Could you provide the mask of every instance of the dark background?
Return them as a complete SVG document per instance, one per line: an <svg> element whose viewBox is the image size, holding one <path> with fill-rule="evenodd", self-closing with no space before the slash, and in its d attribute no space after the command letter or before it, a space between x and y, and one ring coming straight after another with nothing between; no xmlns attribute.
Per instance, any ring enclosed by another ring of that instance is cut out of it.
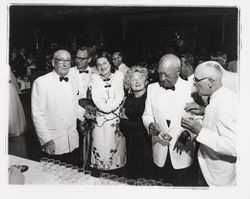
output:
<svg viewBox="0 0 250 199"><path fill-rule="evenodd" d="M234 7L138 7L98 6L43 6L11 5L9 8L9 27L10 49L24 47L29 51L36 50L45 50L50 48L55 43L70 49L74 52L76 47L84 45L92 45L101 43L108 52L121 51L125 54L126 60L128 64L144 61L147 55L159 52L163 53L167 53L171 44L170 40L174 38L174 32L178 32L182 37L185 42L186 47L196 52L204 48L210 53L216 50L221 50L228 53L228 61L237 59L238 45L237 46L238 31L238 8Z"/></svg>

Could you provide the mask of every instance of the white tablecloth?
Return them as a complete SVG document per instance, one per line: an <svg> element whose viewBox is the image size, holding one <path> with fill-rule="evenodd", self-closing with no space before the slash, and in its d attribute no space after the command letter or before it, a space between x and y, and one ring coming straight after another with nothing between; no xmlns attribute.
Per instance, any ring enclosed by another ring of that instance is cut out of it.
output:
<svg viewBox="0 0 250 199"><path fill-rule="evenodd" d="M42 169L40 165L40 162L34 161L27 159L11 155L9 155L9 166L16 165L26 165L29 167L27 171L23 173L25 177L25 184L61 184L57 177L52 173L50 172L46 172L42 171ZM100 178L90 177L88 181L84 184L89 185L94 185L99 184L100 186Z"/></svg>

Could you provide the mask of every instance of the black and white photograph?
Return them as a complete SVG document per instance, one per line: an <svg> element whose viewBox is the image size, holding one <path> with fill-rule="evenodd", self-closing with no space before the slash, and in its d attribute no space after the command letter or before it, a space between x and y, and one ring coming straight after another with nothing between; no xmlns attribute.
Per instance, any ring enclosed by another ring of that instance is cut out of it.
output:
<svg viewBox="0 0 250 199"><path fill-rule="evenodd" d="M1 122L3 153L3 164L0 168L6 197L16 196L25 197L31 196L28 189L49 190L50 195L61 194L63 198L74 197L119 197L124 197L128 194L138 197L170 197L181 198L190 196L197 197L248 198L250 194L246 187L250 176L249 165L249 137L247 117L248 93L248 62L249 58L245 49L247 33L246 17L247 3L242 0L226 3L215 1L208 2L142 1L135 2L127 1L116 2L110 1L97 2L83 1L29 1L25 2L7 1L2 5L1 36L2 36L1 57ZM13 194L12 189L19 190ZM39 194L38 198L46 197ZM85 195L80 196L83 190Z"/></svg>

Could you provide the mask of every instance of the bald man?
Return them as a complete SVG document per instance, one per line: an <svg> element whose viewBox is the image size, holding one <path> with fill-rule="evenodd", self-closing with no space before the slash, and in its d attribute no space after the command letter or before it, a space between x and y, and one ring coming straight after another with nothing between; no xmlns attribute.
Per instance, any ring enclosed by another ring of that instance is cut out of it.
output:
<svg viewBox="0 0 250 199"><path fill-rule="evenodd" d="M55 159L57 159L70 164L77 165L77 160L79 141L78 133L76 129L76 125L78 110L78 88L76 80L68 75L71 65L71 56L69 52L65 50L59 50L54 53L52 64L54 68L53 71L36 79L33 84L31 100L32 98L32 116L36 132L38 136L44 156Z"/></svg>
<svg viewBox="0 0 250 199"><path fill-rule="evenodd" d="M185 112L184 111L184 107L186 103L192 101L190 89L191 85L179 77L180 67L180 59L172 54L167 54L160 59L158 71L159 73L159 81L148 86L146 103L144 112L142 117L144 125L148 132L148 134L152 136L153 158L154 164L154 169L156 177L174 185L175 186L191 186L195 185L195 174L192 166L194 159L195 142L188 142L182 145L179 139L184 133L188 133L181 126L181 118Z"/></svg>
<svg viewBox="0 0 250 199"><path fill-rule="evenodd" d="M237 122L237 94L228 88L222 86L222 77L223 73L220 68L220 65L216 62L205 62L197 66L194 75L194 80L197 90L201 96L206 96L210 98L209 103L206 107L202 125L193 118L183 118L181 123L184 128L188 129L197 136L196 139L200 144L198 155L199 164L203 175L201 177L205 186L206 182L210 186L231 186L236 185L236 158L237 154L236 147L237 132L236 128Z"/></svg>

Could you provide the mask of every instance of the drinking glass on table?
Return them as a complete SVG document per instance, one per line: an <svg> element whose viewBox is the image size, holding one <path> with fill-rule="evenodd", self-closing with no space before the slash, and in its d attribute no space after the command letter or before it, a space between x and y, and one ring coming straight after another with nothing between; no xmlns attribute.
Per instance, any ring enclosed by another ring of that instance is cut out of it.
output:
<svg viewBox="0 0 250 199"><path fill-rule="evenodd" d="M53 165L51 166L51 170L55 175L56 173L57 167L58 169L61 164L61 161L59 160L55 160Z"/></svg>
<svg viewBox="0 0 250 199"><path fill-rule="evenodd" d="M100 176L100 183L101 185L105 185L109 183L108 182L110 175L109 173L101 173Z"/></svg>
<svg viewBox="0 0 250 199"><path fill-rule="evenodd" d="M156 181L155 184L157 186L164 186L164 183L160 181Z"/></svg>
<svg viewBox="0 0 250 199"><path fill-rule="evenodd" d="M110 184L113 185L117 185L118 183L118 176L116 175L110 175L109 180Z"/></svg>
<svg viewBox="0 0 250 199"><path fill-rule="evenodd" d="M118 177L118 181L120 184L118 185L123 185L127 184L127 178L125 177L120 177L119 179Z"/></svg>
<svg viewBox="0 0 250 199"><path fill-rule="evenodd" d="M44 157L40 159L41 167L43 172L45 169L45 167L48 162L49 159L46 157Z"/></svg>
<svg viewBox="0 0 250 199"><path fill-rule="evenodd" d="M64 171L63 181L66 183L70 183L70 180L71 182L73 172L72 171L73 165L69 164L66 164Z"/></svg>
<svg viewBox="0 0 250 199"><path fill-rule="evenodd" d="M58 178L62 183L63 181L64 175L64 171L66 168L66 163L64 162L62 163L61 164L56 170L56 174Z"/></svg>
<svg viewBox="0 0 250 199"><path fill-rule="evenodd" d="M146 184L148 186L154 186L155 184L155 180L151 179L147 179Z"/></svg>
<svg viewBox="0 0 250 199"><path fill-rule="evenodd" d="M83 180L85 183L88 182L91 176L91 171L87 170L85 170L84 175L84 179Z"/></svg>
<svg viewBox="0 0 250 199"><path fill-rule="evenodd" d="M79 167L77 166L73 166L72 169L72 182L73 184L77 183L78 179L78 175L77 175L79 171Z"/></svg>
<svg viewBox="0 0 250 199"><path fill-rule="evenodd" d="M48 163L46 165L46 171L51 171L52 166L54 165L54 161L56 160L52 159L48 159Z"/></svg>
<svg viewBox="0 0 250 199"><path fill-rule="evenodd" d="M136 185L136 181L132 179L128 179L127 182L128 185Z"/></svg>
<svg viewBox="0 0 250 199"><path fill-rule="evenodd" d="M79 184L83 184L84 183L85 169L83 168L79 168L77 175L77 181Z"/></svg>
<svg viewBox="0 0 250 199"><path fill-rule="evenodd" d="M140 178L136 180L138 181L135 183L139 186L146 186L147 180L144 178Z"/></svg>

